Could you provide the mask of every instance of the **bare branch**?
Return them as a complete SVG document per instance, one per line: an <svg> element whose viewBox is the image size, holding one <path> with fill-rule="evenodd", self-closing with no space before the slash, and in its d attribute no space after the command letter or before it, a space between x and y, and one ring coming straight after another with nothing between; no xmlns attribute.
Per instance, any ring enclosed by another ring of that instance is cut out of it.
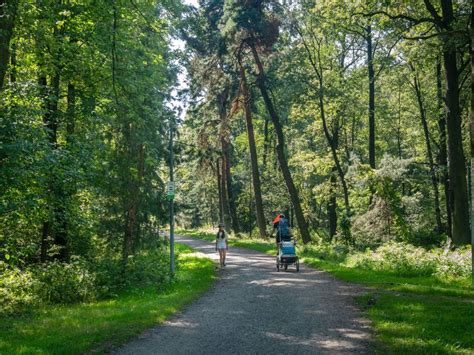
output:
<svg viewBox="0 0 474 355"><path fill-rule="evenodd" d="M434 7L429 0L424 0L424 2L425 6L432 16L433 16L434 22L439 28L446 28L445 24L443 20L439 15Z"/></svg>

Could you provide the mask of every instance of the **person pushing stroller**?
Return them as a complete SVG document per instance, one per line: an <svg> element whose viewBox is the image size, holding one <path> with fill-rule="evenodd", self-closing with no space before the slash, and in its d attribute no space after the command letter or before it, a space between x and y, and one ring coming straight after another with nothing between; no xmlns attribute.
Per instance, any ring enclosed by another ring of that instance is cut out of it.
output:
<svg viewBox="0 0 474 355"><path fill-rule="evenodd" d="M299 271L299 259L296 253L295 247L296 243L293 239L291 231L289 227L289 223L284 214L279 214L273 221L273 226L276 233L277 257L276 255L277 272L283 267L286 271L288 268L288 266L294 264L296 267L296 271Z"/></svg>
<svg viewBox="0 0 474 355"><path fill-rule="evenodd" d="M279 214L273 221L273 228L275 233L277 248L281 242L284 241L290 241L292 238L291 232L289 226L288 220L286 218L284 214Z"/></svg>

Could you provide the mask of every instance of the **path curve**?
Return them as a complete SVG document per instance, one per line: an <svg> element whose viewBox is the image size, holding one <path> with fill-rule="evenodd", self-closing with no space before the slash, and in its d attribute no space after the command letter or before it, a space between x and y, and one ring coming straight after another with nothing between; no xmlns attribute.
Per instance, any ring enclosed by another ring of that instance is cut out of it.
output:
<svg viewBox="0 0 474 355"><path fill-rule="evenodd" d="M220 276L214 287L200 298L176 314L163 324L146 331L140 337L117 350L115 354L273 354L277 353L296 354L364 354L369 353L370 330L369 323L354 304L353 296L361 291L356 286L338 281L326 273L302 265L298 274L292 266L287 272L276 272L275 257L250 250L231 247L225 269L219 271ZM177 242L186 244L215 260L219 260L212 243L194 238L176 237Z"/></svg>

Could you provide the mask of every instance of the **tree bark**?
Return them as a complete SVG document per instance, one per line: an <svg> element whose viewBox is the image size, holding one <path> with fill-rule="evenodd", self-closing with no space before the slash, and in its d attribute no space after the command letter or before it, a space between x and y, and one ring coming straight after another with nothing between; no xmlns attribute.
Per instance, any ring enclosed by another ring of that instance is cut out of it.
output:
<svg viewBox="0 0 474 355"><path fill-rule="evenodd" d="M50 222L46 221L42 224L41 232L41 236L40 255L40 262L44 263L47 259L47 254L49 247L48 239L49 235L49 223Z"/></svg>
<svg viewBox="0 0 474 355"><path fill-rule="evenodd" d="M216 161L216 174L218 191L219 209L219 223L223 223L224 221L224 214L223 199L222 195L223 195L221 182L222 182L220 163L220 159L219 157Z"/></svg>
<svg viewBox="0 0 474 355"><path fill-rule="evenodd" d="M368 75L369 83L369 124L369 163L372 169L375 169L376 165L375 150L375 73L373 63L372 33L370 24L366 29L367 56Z"/></svg>
<svg viewBox="0 0 474 355"><path fill-rule="evenodd" d="M328 205L328 209L329 231L329 235L331 241L336 234L337 228L337 203L336 194L337 186L335 173L337 169L334 166L330 177L330 195Z"/></svg>
<svg viewBox="0 0 474 355"><path fill-rule="evenodd" d="M467 192L466 170L465 157L462 144L461 116L459 100L459 81L457 65L457 57L456 48L450 36L443 36L443 60L445 69L446 83L446 95L445 95L447 114L448 147L450 186L452 190L451 201L453 207L452 214L452 239L455 244L462 245L470 243L470 233L468 197ZM452 30L451 25L454 19L452 0L446 0L441 2L441 6L443 14L443 21L447 30Z"/></svg>
<svg viewBox="0 0 474 355"><path fill-rule="evenodd" d="M230 160L231 156L230 152L231 148L229 142L225 141L224 153L225 159L225 169L226 183L226 187L231 219L232 227L235 232L240 232L240 225L237 213L235 194L234 194L232 185L231 166Z"/></svg>
<svg viewBox="0 0 474 355"><path fill-rule="evenodd" d="M438 117L439 139L439 143L438 164L440 172L439 177L444 189L446 209L446 219L447 224L445 230L447 235L451 240L452 236L452 207L450 201L450 195L449 180L447 156L446 122L446 118L445 111L443 107L442 82L441 64L439 60L436 67L437 85Z"/></svg>
<svg viewBox="0 0 474 355"><path fill-rule="evenodd" d="M18 0L0 0L0 92L4 86L4 80L8 69L8 65L10 60L10 43L13 33L18 4Z"/></svg>
<svg viewBox="0 0 474 355"><path fill-rule="evenodd" d="M10 63L10 83L12 84L16 82L17 80L17 76L16 78L17 72L17 67L16 69L17 63L16 48L16 44L12 44L11 48Z"/></svg>
<svg viewBox="0 0 474 355"><path fill-rule="evenodd" d="M474 3L471 3L470 43L471 76L471 99L470 103L471 108L470 117L470 136L471 158L470 174L471 178L470 180L471 184L470 188L471 198L471 209L470 213L471 227L471 258L472 278L472 282L474 285Z"/></svg>
<svg viewBox="0 0 474 355"><path fill-rule="evenodd" d="M75 123L76 101L76 97L75 86L70 82L68 83L67 94L67 118L66 125L67 139L68 143L70 142L73 135L75 131Z"/></svg>
<svg viewBox="0 0 474 355"><path fill-rule="evenodd" d="M244 103L243 103L245 114L246 123L249 145L250 158L251 162L252 178L254 190L257 223L260 235L263 239L267 237L265 220L263 208L263 201L261 191L261 186L256 146L252 118L250 101L251 99L245 73L245 70L239 58L239 62L241 83L241 87Z"/></svg>
<svg viewBox="0 0 474 355"><path fill-rule="evenodd" d="M307 222L304 216L299 197L298 192L294 184L288 165L285 153L285 144L283 131L279 117L274 107L267 90L266 86L264 69L254 43L250 43L250 47L258 70L257 84L261 93L266 107L273 124L277 137L277 142L276 149L279 163L290 197L295 213L296 218L303 242L306 243L310 242L311 238Z"/></svg>
<svg viewBox="0 0 474 355"><path fill-rule="evenodd" d="M349 192L346 180L345 179L345 174L342 168L339 157L337 153L338 145L338 136L330 134L325 114L324 99L324 91L323 78L321 75L319 79L320 83L319 98L319 103L321 119L323 124L323 130L331 150L336 169L338 173L343 189L344 202L345 206L346 214L346 218L348 219L351 213L350 211ZM350 233L350 229L348 227L345 233ZM350 238L350 235L345 236Z"/></svg>
<svg viewBox="0 0 474 355"><path fill-rule="evenodd" d="M138 237L138 220L140 208L140 187L143 181L145 161L145 153L143 144L138 144L134 146L132 138L134 133L130 132L128 134L129 138L127 143L129 146L130 156L129 154L130 161L136 161L137 175L136 177L128 175L129 183L131 189L127 203L125 215L125 225L122 257L124 266L127 264L129 255L134 251L136 246L139 241Z"/></svg>
<svg viewBox="0 0 474 355"><path fill-rule="evenodd" d="M227 149L228 151L227 117L226 108L228 96L228 91L229 90L225 89L217 96L219 108L220 130L219 138L220 137L221 152L221 156L222 160L220 168L221 173L220 176L221 194L222 200L223 218L222 222L224 223L226 227L231 228L232 224L231 209L230 210L229 195L227 189L227 182L228 178L227 176L228 154Z"/></svg>
<svg viewBox="0 0 474 355"><path fill-rule="evenodd" d="M435 213L436 220L437 226L437 232L441 233L443 229L442 225L440 205L439 198L438 179L436 173L433 157L430 140L429 134L429 130L426 119L426 113L423 101L421 89L419 81L413 67L412 69L414 76L414 83L413 85L417 99L418 104L420 113L420 117L426 145L428 162L430 169L430 173L432 182L432 186L434 195Z"/></svg>
<svg viewBox="0 0 474 355"><path fill-rule="evenodd" d="M268 128L268 124L269 122L267 118L265 118L264 125L264 143L263 162L263 166L266 167L267 161L267 157L269 145Z"/></svg>
<svg viewBox="0 0 474 355"><path fill-rule="evenodd" d="M67 237L67 230L66 209L64 203L64 191L61 180L56 176L49 176L49 192L52 196L51 208L52 210L52 219L44 222L42 230L42 239L41 248L46 247L48 243L43 243L43 240L47 240L49 236L52 236L55 245L59 247L59 254L54 257L63 260L67 260L68 256ZM58 106L59 100L60 78L59 72L56 72L51 79L51 84L48 88L47 79L45 76L41 76L38 82L40 89L40 96L42 96L44 113L43 118L44 125L47 130L48 140L52 150L54 151L58 149L58 142L57 138L59 122L59 117ZM42 250L42 255L46 252ZM47 236L43 235L46 231Z"/></svg>

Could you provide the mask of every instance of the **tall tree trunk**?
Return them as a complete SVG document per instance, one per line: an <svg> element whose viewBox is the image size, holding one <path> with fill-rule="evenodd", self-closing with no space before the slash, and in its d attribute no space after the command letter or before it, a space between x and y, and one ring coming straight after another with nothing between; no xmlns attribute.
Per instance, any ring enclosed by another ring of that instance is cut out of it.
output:
<svg viewBox="0 0 474 355"><path fill-rule="evenodd" d="M268 130L268 125L269 121L266 117L264 123L264 143L263 162L263 166L266 167L267 161L268 147L269 143Z"/></svg>
<svg viewBox="0 0 474 355"><path fill-rule="evenodd" d="M243 95L245 116L249 145L250 158L251 162L252 178L254 190L257 223L261 237L265 238L267 237L265 220L263 208L263 201L261 191L260 174L259 174L257 153L255 141L250 102L251 99L247 82L244 68L239 58L241 84L241 88Z"/></svg>
<svg viewBox="0 0 474 355"><path fill-rule="evenodd" d="M218 191L219 211L219 223L223 223L224 221L224 214L223 199L222 195L223 195L221 182L222 182L220 163L220 159L219 157L216 161L216 174Z"/></svg>
<svg viewBox="0 0 474 355"><path fill-rule="evenodd" d="M474 285L474 3L471 3L471 12L470 35L470 49L471 71L471 97L470 128L470 136L471 158L470 174L471 178L471 184L470 188L471 196L471 209L470 213L471 227L471 256L472 278L472 282Z"/></svg>
<svg viewBox="0 0 474 355"><path fill-rule="evenodd" d="M403 154L402 147L402 141L401 126L402 128L401 121L401 88L399 84L398 89L398 112L397 133L397 145L398 159L402 159Z"/></svg>
<svg viewBox="0 0 474 355"><path fill-rule="evenodd" d="M143 181L145 161L145 153L143 144L134 145L133 140L133 134L130 130L128 134L128 142L130 154L130 160L136 162L137 175L136 177L128 175L130 187L131 191L128 198L125 216L125 225L123 247L123 266L127 264L129 255L134 251L139 240L138 231L138 220L140 209L140 188Z"/></svg>
<svg viewBox="0 0 474 355"><path fill-rule="evenodd" d="M304 216L298 193L293 181L285 153L285 146L283 130L281 124L280 119L274 107L267 90L266 85L265 72L256 48L254 43L250 43L250 47L252 51L254 59L258 69L258 74L257 83L263 98L264 102L273 124L277 137L277 142L276 149L279 163L290 197L295 213L296 218L303 242L306 243L310 242L311 238L307 222Z"/></svg>
<svg viewBox="0 0 474 355"><path fill-rule="evenodd" d="M462 141L461 118L459 99L459 80L457 66L457 58L456 47L451 38L445 35L443 47L443 57L446 79L446 92L445 97L447 113L448 149L449 164L450 186L452 190L452 204L453 208L452 213L452 238L454 243L460 245L468 244L470 240L469 209L468 202L466 174L466 164ZM444 0L441 4L445 26L449 30L454 19L452 0Z"/></svg>
<svg viewBox="0 0 474 355"><path fill-rule="evenodd" d="M319 103L321 119L323 124L323 130L331 150L336 169L338 173L341 183L343 190L344 202L345 206L346 218L348 222L351 213L350 211L349 192L344 172L341 165L339 157L337 153L338 145L338 138L337 134L331 135L329 131L325 114L324 97L324 93L323 76L320 77ZM346 237L349 238L350 236L350 227L348 226L344 232L346 233Z"/></svg>
<svg viewBox="0 0 474 355"><path fill-rule="evenodd" d="M436 65L437 87L438 117L438 125L440 137L439 140L439 145L438 162L440 173L440 181L444 188L446 211L447 225L445 229L446 233L451 240L452 236L452 206L450 200L449 176L448 172L447 151L446 117L445 111L443 107L442 82L441 63L439 60Z"/></svg>
<svg viewBox="0 0 474 355"><path fill-rule="evenodd" d="M227 114L226 109L228 97L228 89L224 89L218 96L220 127L220 132L221 158L222 156L220 183L222 196L223 218L222 222L230 229L232 224L231 212L228 195L227 186L227 170L226 168L228 164L227 160L228 158L228 153L225 151L228 150L228 141Z"/></svg>
<svg viewBox="0 0 474 355"><path fill-rule="evenodd" d="M0 91L3 89L5 76L7 72L10 59L10 43L13 33L13 31L18 4L18 0L0 0Z"/></svg>
<svg viewBox="0 0 474 355"><path fill-rule="evenodd" d="M134 228L135 226L137 213L136 208L136 204L130 201L127 208L125 215L125 222L124 235L122 255L122 263L125 268L128 262L128 258L131 254L133 247Z"/></svg>
<svg viewBox="0 0 474 355"><path fill-rule="evenodd" d="M335 174L337 169L334 166L330 177L330 193L328 205L329 232L330 240L332 240L336 233L337 229L337 200L336 195L337 185L336 178Z"/></svg>
<svg viewBox="0 0 474 355"><path fill-rule="evenodd" d="M370 24L366 29L367 55L368 76L369 82L369 144L369 163L372 169L375 169L376 165L375 152L375 75L373 63L372 33Z"/></svg>
<svg viewBox="0 0 474 355"><path fill-rule="evenodd" d="M49 247L49 243L48 239L49 235L49 221L46 221L42 223L41 234L40 255L40 260L42 263L46 262L47 258L47 254Z"/></svg>
<svg viewBox="0 0 474 355"><path fill-rule="evenodd" d="M41 257L45 256L48 251L43 248L49 248L48 241L49 237L53 238L54 244L58 247L59 252L55 257L61 260L68 260L66 207L64 203L64 187L60 177L53 175L49 177L49 192L51 195L51 219L44 222L41 233L42 237L41 246ZM60 76L58 71L52 76L50 88L48 85L46 76L41 76L38 81L40 89L40 96L42 97L44 110L43 121L47 131L49 144L54 152L58 149L58 141L57 137L59 124L59 114L58 110L60 82Z"/></svg>
<svg viewBox="0 0 474 355"><path fill-rule="evenodd" d="M220 165L221 173L220 180L222 197L223 219L225 226L230 229L232 224L231 222L230 209L228 197L227 186L227 175L226 164L227 166L226 157L224 151L222 151L221 162L221 167Z"/></svg>
<svg viewBox="0 0 474 355"><path fill-rule="evenodd" d="M65 198L65 193L62 178L59 176L53 176L53 189L55 202L53 202L54 206L54 210L53 214L54 218L53 230L54 240L54 244L59 247L59 253L58 258L61 260L67 260L68 256L67 239L67 216ZM48 107L49 117L47 120L47 126L51 131L51 142L54 150L58 149L58 138L57 138L59 126L59 111L58 109L60 93L60 75L57 71L52 78L51 86L51 90L48 101Z"/></svg>
<svg viewBox="0 0 474 355"><path fill-rule="evenodd" d="M49 238L50 230L49 226L50 224L49 219L43 222L40 232L41 233L40 256L42 262L45 262L47 258L47 254L49 247ZM44 112L43 122L47 127L46 123L48 111L47 110L47 99L48 95L47 78L44 76L39 76L38 81L39 94L42 104L42 108ZM48 130L48 140L50 144L53 144L52 136Z"/></svg>
<svg viewBox="0 0 474 355"><path fill-rule="evenodd" d="M67 139L68 143L70 142L73 135L75 131L75 123L76 101L76 93L75 86L70 82L68 83L67 92L67 116L66 127Z"/></svg>
<svg viewBox="0 0 474 355"><path fill-rule="evenodd" d="M16 48L16 44L12 44L11 48L10 63L10 83L15 83L17 79L16 77L17 73L17 67L16 69L17 63Z"/></svg>
<svg viewBox="0 0 474 355"><path fill-rule="evenodd" d="M325 114L324 95L325 95L324 88L324 71L321 64L319 52L316 56L313 56L311 51L300 30L299 33L303 40L303 44L307 53L308 58L316 76L319 82L319 91L317 92L319 103L320 114L324 133L332 154L335 166L342 185L343 191L345 210L344 233L347 240L350 241L350 217L351 213L350 211L349 192L346 180L345 179L345 174L340 163L340 160L337 153L339 142L338 129L335 130L333 136L329 131ZM353 142L354 138L352 138Z"/></svg>
<svg viewBox="0 0 474 355"><path fill-rule="evenodd" d="M440 204L439 200L439 196L438 181L435 168L431 146L429 134L429 130L428 125L426 119L426 113L423 101L421 89L419 81L414 68L412 68L413 73L414 77L414 81L413 85L417 99L420 115L421 122L424 135L427 152L428 163L430 168L430 173L432 182L432 186L434 195L435 213L436 220L437 226L437 232L441 233L443 229L442 226Z"/></svg>
<svg viewBox="0 0 474 355"><path fill-rule="evenodd" d="M231 157L231 146L227 140L225 143L224 151L225 161L225 165L226 187L231 219L232 229L236 232L240 232L240 227L239 220L237 215L236 200L232 185L231 169L231 165L230 161Z"/></svg>

